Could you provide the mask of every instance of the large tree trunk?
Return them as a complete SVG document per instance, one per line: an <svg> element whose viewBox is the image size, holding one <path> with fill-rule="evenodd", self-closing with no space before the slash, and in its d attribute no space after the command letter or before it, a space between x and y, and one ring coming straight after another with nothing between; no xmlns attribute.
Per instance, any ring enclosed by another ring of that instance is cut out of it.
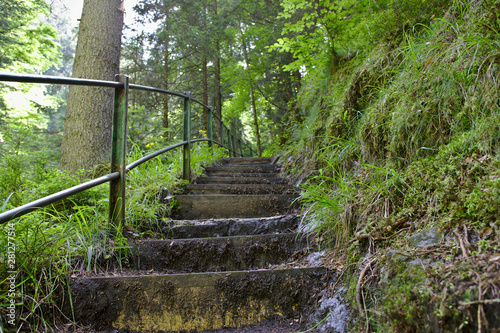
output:
<svg viewBox="0 0 500 333"><path fill-rule="evenodd" d="M110 160L110 146L112 130L112 121L114 90L110 88L70 86L64 128L64 132L61 150L61 169L74 173L81 169L89 170ZM73 68L73 77L112 81L119 70L122 30L124 9L122 0L84 0L82 15L78 36L78 40Z"/></svg>

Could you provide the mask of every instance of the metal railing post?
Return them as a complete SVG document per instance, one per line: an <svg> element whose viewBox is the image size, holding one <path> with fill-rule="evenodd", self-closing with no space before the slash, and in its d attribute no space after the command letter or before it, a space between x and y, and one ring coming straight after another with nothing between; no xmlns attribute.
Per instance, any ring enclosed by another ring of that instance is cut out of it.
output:
<svg viewBox="0 0 500 333"><path fill-rule="evenodd" d="M120 172L120 178L110 181L109 217L109 221L112 223L110 227L112 228L111 233L115 234L120 228L125 219L126 160L127 128L127 114L128 102L129 80L128 76L122 75L116 75L114 80L123 84L122 86L115 88L114 106L112 126L111 163L111 173L116 172Z"/></svg>
<svg viewBox="0 0 500 333"><path fill-rule="evenodd" d="M190 142L191 138L191 97L190 92L187 92L184 101L184 110L183 133L183 140L188 142L183 148L183 179L189 181L190 181L191 167L190 168L191 146Z"/></svg>
<svg viewBox="0 0 500 333"><path fill-rule="evenodd" d="M208 108L207 117L207 136L210 141L208 142L208 146L211 147L212 147L213 136L212 117L212 108L210 107Z"/></svg>

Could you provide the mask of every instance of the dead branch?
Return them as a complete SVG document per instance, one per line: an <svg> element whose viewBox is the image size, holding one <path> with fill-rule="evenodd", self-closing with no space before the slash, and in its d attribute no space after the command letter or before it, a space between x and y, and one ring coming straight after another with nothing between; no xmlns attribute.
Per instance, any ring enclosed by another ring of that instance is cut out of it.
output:
<svg viewBox="0 0 500 333"><path fill-rule="evenodd" d="M400 232L390 235L392 236L384 237L377 237L373 234L379 231L376 229L372 231L373 232L363 234L362 231L358 232L355 236L355 239L359 241L365 239L369 239L374 242L379 241L383 241L388 240L393 237ZM402 225L405 224L404 226L406 227L405 223L409 220L410 216L405 216L397 221L393 224L389 226L386 227L387 231L390 232L395 230Z"/></svg>
<svg viewBox="0 0 500 333"><path fill-rule="evenodd" d="M411 225L405 226L407 225L404 225L405 227L397 232L392 234L391 236L385 237L373 237L372 233L366 234L361 234L356 236L356 240L369 239L374 242L379 241L385 241L389 240L403 231L408 229L410 226Z"/></svg>
<svg viewBox="0 0 500 333"><path fill-rule="evenodd" d="M479 304L489 304L487 305L493 304L500 303L500 299L486 299L484 300L479 300L467 302L460 302L458 303L462 306L469 306Z"/></svg>
<svg viewBox="0 0 500 333"><path fill-rule="evenodd" d="M469 256L466 248L465 247L464 241L462 237L456 228L454 231L454 233L458 239L460 247L462 251L463 256L466 258L470 257Z"/></svg>
<svg viewBox="0 0 500 333"><path fill-rule="evenodd" d="M500 241L500 234L498 226L495 224L497 223L491 222L490 225L495 231L496 236L499 241Z"/></svg>
<svg viewBox="0 0 500 333"><path fill-rule="evenodd" d="M363 283L363 279L366 273L371 266L371 264L375 262L378 259L373 257L363 269L360 274L356 288L356 300L359 313L364 313L364 303L361 296L361 290Z"/></svg>

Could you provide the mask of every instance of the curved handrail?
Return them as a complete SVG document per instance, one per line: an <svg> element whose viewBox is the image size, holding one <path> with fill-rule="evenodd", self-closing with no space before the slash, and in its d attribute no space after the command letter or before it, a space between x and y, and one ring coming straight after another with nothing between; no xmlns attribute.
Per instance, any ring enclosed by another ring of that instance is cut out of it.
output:
<svg viewBox="0 0 500 333"><path fill-rule="evenodd" d="M132 84L130 84L129 87L130 89L146 91L152 92L156 92L168 94L177 96L179 97L188 98L189 96L185 94L174 92L158 88L151 87L138 85Z"/></svg>
<svg viewBox="0 0 500 333"><path fill-rule="evenodd" d="M35 210L45 207L51 204L64 199L72 195L80 193L86 190L117 179L120 177L120 172L115 172L105 176L97 178L64 190L58 192L37 200L2 213L0 213L0 224L29 213Z"/></svg>
<svg viewBox="0 0 500 333"><path fill-rule="evenodd" d="M206 141L220 146L236 153L234 149L234 135L230 134L233 138L233 148L230 141L228 147L224 146L222 135L220 144L212 138L192 139L188 138L181 142L159 150L140 159L122 168L118 167L117 171L58 192L5 212L0 213L0 224L4 223L16 218L64 199L72 195L77 194L89 189L108 182L114 183L120 181L124 184L125 178L123 174L129 171L157 156L174 149L183 146L189 151L190 145L193 143ZM220 121L221 126L229 133L230 131L220 118L213 112L212 108L192 98L189 93L184 94L157 88L128 84L128 80L108 81L63 77L41 75L10 73L0 73L0 81L29 83L48 84L75 85L115 88L116 91L125 91L128 89L132 89L164 93L184 98L186 108L186 101L193 101L208 109L210 114ZM125 98L125 106L124 111L126 114L126 97L118 97L115 93L115 114L117 111L117 98ZM184 113L189 114L190 107L187 108ZM111 197L110 200L110 212L115 208L111 206ZM110 188L110 195L114 192ZM121 96L126 96L126 94L121 94ZM187 164L189 169L189 161Z"/></svg>
<svg viewBox="0 0 500 333"><path fill-rule="evenodd" d="M91 86L98 87L107 87L118 88L123 87L123 83L119 82L112 81L94 80L77 78L63 77L40 75L26 74L0 73L0 81L15 82L29 83L50 84L73 85Z"/></svg>
<svg viewBox="0 0 500 333"><path fill-rule="evenodd" d="M189 143L204 142L206 141L214 143L224 148L226 148L216 141L208 139L193 139L195 140L185 141L181 142L162 149L147 155L141 158L126 166L126 172L128 172L142 164L162 154L174 149L188 144Z"/></svg>
<svg viewBox="0 0 500 333"><path fill-rule="evenodd" d="M2 213L0 213L0 225L15 218L20 217L31 212L44 207L73 195L77 194L89 189L117 179L120 177L120 172L116 172L97 178L61 191L57 192L45 197ZM161 149L127 165L126 172L128 172L146 162L164 153L188 144L190 142L184 141L165 148ZM216 144L221 145L217 142L209 139L197 139L189 141L192 143L210 141Z"/></svg>

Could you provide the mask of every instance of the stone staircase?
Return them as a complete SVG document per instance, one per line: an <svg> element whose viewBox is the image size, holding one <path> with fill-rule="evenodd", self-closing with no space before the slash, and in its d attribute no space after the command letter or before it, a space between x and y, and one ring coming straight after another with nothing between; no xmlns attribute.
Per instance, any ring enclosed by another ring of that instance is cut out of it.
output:
<svg viewBox="0 0 500 333"><path fill-rule="evenodd" d="M198 178L195 184L186 185L187 194L176 196L177 203L173 218L161 227L165 239L130 241L132 268L122 275L73 279L71 284L73 309L77 322L92 326L95 330L130 332L204 332L211 330L235 328L272 321L272 329L261 332L296 332L294 324L312 308L329 281L329 273L326 269L298 263L313 249L313 237L296 233L299 219L295 213L295 189L279 176L280 167L266 158L241 158L237 159L223 159L220 165L206 168L206 176Z"/></svg>
<svg viewBox="0 0 500 333"><path fill-rule="evenodd" d="M296 198L293 187L287 183L287 180L279 177L280 165L270 164L270 158L236 158L234 159L223 159L221 165L206 168L207 176L198 178L195 184L191 184L186 187L190 194L175 196L180 206L175 215L178 219L221 218L250 218L276 215L281 213L293 211L292 202Z"/></svg>

